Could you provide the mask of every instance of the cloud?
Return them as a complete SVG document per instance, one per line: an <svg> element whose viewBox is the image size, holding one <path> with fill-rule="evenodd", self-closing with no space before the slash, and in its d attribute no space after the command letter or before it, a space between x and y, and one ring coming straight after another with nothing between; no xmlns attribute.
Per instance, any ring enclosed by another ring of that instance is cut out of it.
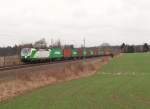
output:
<svg viewBox="0 0 150 109"><path fill-rule="evenodd" d="M3 38L5 40L1 40L0 45L11 45L16 43L29 42L33 42L43 37L47 38L48 42L52 38L57 39L59 38L65 42L63 43L73 43L77 45L81 45L83 37L84 37L88 40L86 45L90 46L95 45L95 44L100 45L100 43L107 42L114 44L119 44L125 41L129 43L143 43L149 39L150 31L149 33L150 25L150 1L146 0L115 0L115 2L111 0L12 0L6 0L4 1L0 0L0 38ZM12 38L15 39L10 43Z"/></svg>

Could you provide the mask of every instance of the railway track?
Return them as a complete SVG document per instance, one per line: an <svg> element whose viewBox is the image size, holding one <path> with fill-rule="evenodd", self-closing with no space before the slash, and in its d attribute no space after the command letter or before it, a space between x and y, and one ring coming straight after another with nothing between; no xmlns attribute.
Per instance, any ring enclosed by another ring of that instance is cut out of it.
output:
<svg viewBox="0 0 150 109"><path fill-rule="evenodd" d="M8 81L6 82L13 80L15 80L18 76L19 75L24 75L28 73L29 74L34 72L35 73L39 71L40 72L46 71L47 69L51 69L55 68L54 69L58 67L58 69L61 67L63 67L63 65L72 64L80 62L86 62L84 61L91 62L95 60L97 60L97 59L102 61L101 58L102 60L102 56L98 57L96 57L81 59L74 60L70 60L60 61L43 63L29 64L23 64L15 66L11 66L0 68L0 85L3 82Z"/></svg>
<svg viewBox="0 0 150 109"><path fill-rule="evenodd" d="M21 64L13 66L0 67L0 73L1 71L12 70L16 69L27 68L37 66L45 65L52 64L62 63L66 62L70 62L82 60L87 60L97 58L101 58L99 57L93 57L91 58L86 58L82 59L70 60L57 61L51 62L41 63L27 64Z"/></svg>
<svg viewBox="0 0 150 109"><path fill-rule="evenodd" d="M47 63L39 63L37 64L21 64L12 66L0 67L0 71L10 70L23 68L36 66L40 65L49 64Z"/></svg>

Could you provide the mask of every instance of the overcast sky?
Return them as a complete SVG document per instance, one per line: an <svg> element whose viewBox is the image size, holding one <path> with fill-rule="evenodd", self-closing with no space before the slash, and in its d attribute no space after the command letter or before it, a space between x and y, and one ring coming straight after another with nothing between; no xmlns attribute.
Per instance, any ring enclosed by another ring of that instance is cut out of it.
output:
<svg viewBox="0 0 150 109"><path fill-rule="evenodd" d="M57 39L63 40L63 43L72 43L79 46L83 43L83 36L86 40L86 45L89 46L99 45L104 42L107 42L111 44L120 44L123 42L131 44L142 44L146 42L150 43L150 0L0 0L0 46L14 45L15 43L19 44L33 42L41 38L45 37L50 44L52 38L56 40Z"/></svg>

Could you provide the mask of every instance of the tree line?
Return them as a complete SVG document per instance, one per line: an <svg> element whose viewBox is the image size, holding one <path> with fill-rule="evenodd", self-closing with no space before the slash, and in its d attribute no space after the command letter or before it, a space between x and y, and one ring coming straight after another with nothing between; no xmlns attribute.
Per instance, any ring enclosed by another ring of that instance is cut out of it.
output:
<svg viewBox="0 0 150 109"><path fill-rule="evenodd" d="M17 51L18 47L16 46L12 47L8 46L9 47L0 47L0 56L8 56L17 54Z"/></svg>
<svg viewBox="0 0 150 109"><path fill-rule="evenodd" d="M9 56L16 55L20 55L21 48L34 48L32 47L41 49L44 48L53 48L51 47L58 48L74 48L74 45L65 45L67 44L63 45L62 45L60 40L59 39L55 41L52 41L52 44L50 45L49 46L44 38L41 39L33 43L26 44L16 45L12 47L11 46L5 47L0 47L0 56Z"/></svg>
<svg viewBox="0 0 150 109"><path fill-rule="evenodd" d="M46 39L42 39L38 41L33 44L32 43L19 45L16 45L12 47L11 46L5 47L0 47L0 56L5 56L20 55L20 52L21 48L33 48L31 47L40 48L52 48L50 47L64 48L68 47L69 48L74 48L74 45L62 45L60 40L58 40L54 42L51 45L47 46L47 44L45 40ZM123 53L128 53L143 52L149 52L150 50L150 45L147 44L149 43L145 43L142 45L130 45L123 43L119 46L120 45L116 46L112 46L108 44L102 44L100 47L99 45L100 49L108 47L107 48L113 49L111 50L113 51L121 51Z"/></svg>
<svg viewBox="0 0 150 109"><path fill-rule="evenodd" d="M121 52L126 53L130 53L143 52L149 52L150 50L150 45L149 47L148 43L144 43L143 45L129 45L124 43L120 46Z"/></svg>

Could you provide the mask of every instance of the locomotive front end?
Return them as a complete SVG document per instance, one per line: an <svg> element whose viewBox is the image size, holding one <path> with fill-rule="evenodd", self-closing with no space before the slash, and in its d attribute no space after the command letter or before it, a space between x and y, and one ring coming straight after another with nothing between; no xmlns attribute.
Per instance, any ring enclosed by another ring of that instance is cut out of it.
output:
<svg viewBox="0 0 150 109"><path fill-rule="evenodd" d="M24 62L28 62L30 60L31 48L22 48L21 51L21 61Z"/></svg>

